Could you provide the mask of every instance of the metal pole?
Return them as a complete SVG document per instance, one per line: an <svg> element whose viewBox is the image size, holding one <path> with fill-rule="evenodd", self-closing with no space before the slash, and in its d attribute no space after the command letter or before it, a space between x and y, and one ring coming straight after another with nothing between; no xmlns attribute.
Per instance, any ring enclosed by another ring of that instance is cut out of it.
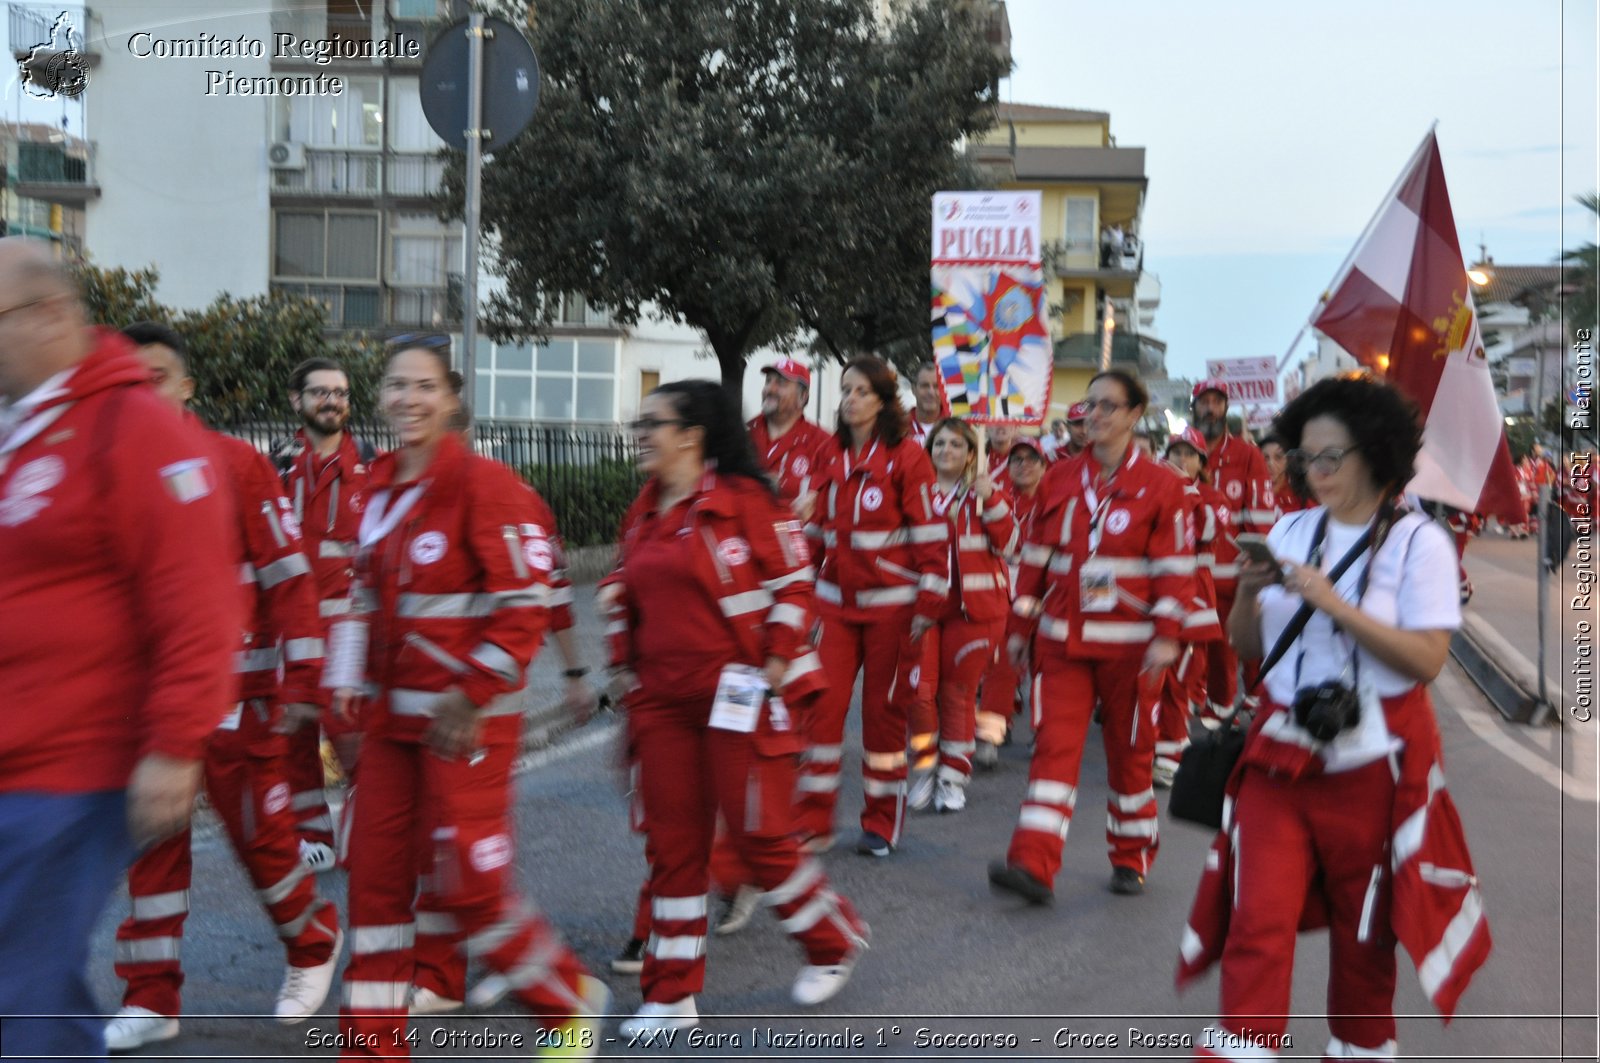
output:
<svg viewBox="0 0 1600 1063"><path fill-rule="evenodd" d="M1547 619L1549 592L1549 574L1545 564L1545 545L1549 531L1547 525L1548 515L1549 485L1543 481L1542 468L1536 494L1537 535L1535 555L1537 611L1537 703L1534 707L1534 719L1541 718L1549 705L1546 671ZM1535 339L1534 347L1536 370L1534 386L1534 441L1539 441L1542 424L1544 370L1539 340ZM1542 323L1535 327L1542 328Z"/></svg>
<svg viewBox="0 0 1600 1063"><path fill-rule="evenodd" d="M481 214L482 143L487 132L482 128L483 90L483 45L485 34L485 16L480 12L473 12L468 30L468 127L466 131L466 167L464 295L463 348L459 363L464 380L463 391L469 400L476 392L476 355L478 296L479 233Z"/></svg>

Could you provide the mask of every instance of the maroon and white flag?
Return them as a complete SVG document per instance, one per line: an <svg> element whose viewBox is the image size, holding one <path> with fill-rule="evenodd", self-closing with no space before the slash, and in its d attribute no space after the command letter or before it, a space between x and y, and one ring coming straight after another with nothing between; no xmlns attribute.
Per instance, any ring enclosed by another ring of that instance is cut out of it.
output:
<svg viewBox="0 0 1600 1063"><path fill-rule="evenodd" d="M1505 428L1488 367L1475 306L1461 253L1436 137L1430 132L1312 319L1312 324L1368 368L1385 376L1420 405L1425 419L1423 446L1409 492L1470 512L1495 515L1510 524L1527 519L1509 453Z"/></svg>

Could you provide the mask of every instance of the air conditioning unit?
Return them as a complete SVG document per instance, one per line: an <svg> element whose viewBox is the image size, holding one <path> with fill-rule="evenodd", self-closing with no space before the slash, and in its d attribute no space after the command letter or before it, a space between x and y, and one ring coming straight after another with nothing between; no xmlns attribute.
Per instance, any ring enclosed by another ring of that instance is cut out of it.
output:
<svg viewBox="0 0 1600 1063"><path fill-rule="evenodd" d="M305 145L299 142L275 142L270 145L268 155L270 167L275 170L304 170L306 166Z"/></svg>

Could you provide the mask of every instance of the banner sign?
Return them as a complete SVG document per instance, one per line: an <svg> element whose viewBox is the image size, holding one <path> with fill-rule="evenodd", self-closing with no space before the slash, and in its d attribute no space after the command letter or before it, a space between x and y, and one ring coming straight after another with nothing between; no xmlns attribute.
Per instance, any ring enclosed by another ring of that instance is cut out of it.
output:
<svg viewBox="0 0 1600 1063"><path fill-rule="evenodd" d="M978 423L1042 424L1048 412L1054 365L1041 260L1041 193L1037 191L941 192L934 195L931 283L932 348L952 415Z"/></svg>
<svg viewBox="0 0 1600 1063"><path fill-rule="evenodd" d="M1213 359L1207 361L1207 377L1226 381L1230 403L1251 404L1278 402L1278 379L1277 358L1270 356L1257 358Z"/></svg>

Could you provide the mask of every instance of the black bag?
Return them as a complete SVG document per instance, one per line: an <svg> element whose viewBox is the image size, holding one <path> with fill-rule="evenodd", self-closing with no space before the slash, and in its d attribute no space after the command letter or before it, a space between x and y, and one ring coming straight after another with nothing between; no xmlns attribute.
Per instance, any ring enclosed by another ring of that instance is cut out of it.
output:
<svg viewBox="0 0 1600 1063"><path fill-rule="evenodd" d="M1209 732L1186 749L1172 783L1168 807L1169 817L1220 830L1227 783L1245 747L1246 727L1240 725L1236 715L1226 726Z"/></svg>
<svg viewBox="0 0 1600 1063"><path fill-rule="evenodd" d="M1220 830L1227 784L1246 744L1247 727L1242 724L1237 713L1226 725L1206 734L1186 749L1173 779L1168 807L1169 817ZM1252 691L1259 689L1267 674L1282 658L1304 629L1315 609L1303 603L1264 660ZM1335 583L1373 540L1375 528L1369 528L1328 574L1331 583ZM1316 531L1313 547L1314 555L1320 550L1327 519L1326 513ZM1392 514L1386 505L1378 521L1380 536Z"/></svg>

